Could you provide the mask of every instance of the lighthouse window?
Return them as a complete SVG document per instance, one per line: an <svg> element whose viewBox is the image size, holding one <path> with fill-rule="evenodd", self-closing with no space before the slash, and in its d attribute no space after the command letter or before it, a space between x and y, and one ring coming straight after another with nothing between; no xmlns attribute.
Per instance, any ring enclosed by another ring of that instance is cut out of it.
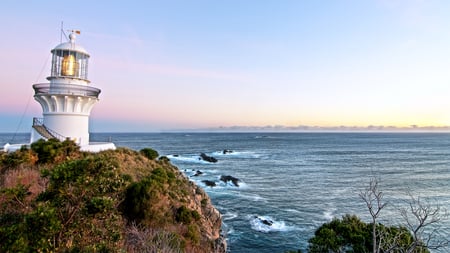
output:
<svg viewBox="0 0 450 253"><path fill-rule="evenodd" d="M88 56L80 52L74 51L57 49L53 51L51 75L55 77L61 76L64 77L71 77L83 79L87 79L87 70Z"/></svg>

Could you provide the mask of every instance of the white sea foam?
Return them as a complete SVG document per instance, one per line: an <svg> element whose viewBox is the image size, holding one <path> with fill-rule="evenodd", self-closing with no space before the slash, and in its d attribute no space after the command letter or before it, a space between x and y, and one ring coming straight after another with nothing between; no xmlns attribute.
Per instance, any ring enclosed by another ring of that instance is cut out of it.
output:
<svg viewBox="0 0 450 253"><path fill-rule="evenodd" d="M216 151L210 154L211 156L216 157L228 157L245 158L260 158L260 155L254 152L248 151L235 151L231 150L228 152L220 151Z"/></svg>
<svg viewBox="0 0 450 253"><path fill-rule="evenodd" d="M239 194L239 198L240 197L251 200L257 202L261 201L266 203L267 201L267 200L259 195L253 194Z"/></svg>
<svg viewBox="0 0 450 253"><path fill-rule="evenodd" d="M184 162L189 163L208 164L215 164L213 163L202 160L200 156L196 155L182 155L184 156L178 155L167 155L167 156L170 160Z"/></svg>
<svg viewBox="0 0 450 253"><path fill-rule="evenodd" d="M224 221L230 220L234 219L238 217L238 213L236 212L228 212L222 215Z"/></svg>
<svg viewBox="0 0 450 253"><path fill-rule="evenodd" d="M261 216L255 215L250 218L250 222L251 228L257 231L265 233L274 232L284 231L288 231L293 230L293 227L287 226L284 221L278 221L269 216Z"/></svg>
<svg viewBox="0 0 450 253"><path fill-rule="evenodd" d="M337 210L334 208L330 208L332 209L329 209L323 212L323 215L326 220L331 221L334 217L333 213Z"/></svg>

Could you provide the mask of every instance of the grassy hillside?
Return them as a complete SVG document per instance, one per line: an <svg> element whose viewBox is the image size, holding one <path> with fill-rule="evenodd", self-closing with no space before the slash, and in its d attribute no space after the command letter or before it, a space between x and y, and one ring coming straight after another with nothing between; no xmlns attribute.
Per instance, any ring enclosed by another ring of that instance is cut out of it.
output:
<svg viewBox="0 0 450 253"><path fill-rule="evenodd" d="M157 153L150 149L145 149L140 152L122 148L96 153L81 152L73 142L67 141L62 143L54 140L40 141L32 145L30 149L24 148L13 153L0 153L0 242L0 252L45 252L49 251L64 252L224 252L226 245L220 234L221 220L219 212L211 205L210 200L203 190L191 182L173 166L167 158L157 158Z"/></svg>

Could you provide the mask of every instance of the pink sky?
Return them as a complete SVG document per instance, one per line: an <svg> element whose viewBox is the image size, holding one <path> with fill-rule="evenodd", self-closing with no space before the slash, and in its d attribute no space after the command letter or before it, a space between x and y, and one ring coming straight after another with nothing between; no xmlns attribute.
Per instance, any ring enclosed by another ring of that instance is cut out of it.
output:
<svg viewBox="0 0 450 253"><path fill-rule="evenodd" d="M62 20L67 29L81 29L77 41L91 53L89 75L92 85L101 89L100 101L94 108L91 118L92 131L149 131L204 128L226 126L304 125L328 127L345 125L365 127L369 125L398 126L450 126L450 33L450 3L419 1L379 1L368 2L334 2L322 3L295 1L276 2L240 1L186 3L182 1L138 3L111 3L106 6L100 2L81 1L74 7L70 3L45 1L26 4L20 1L8 1L2 4L0 23L2 30L0 72L2 93L0 101L1 132L15 131L24 113L25 119L19 131L27 131L31 126L31 117L41 116L40 106L33 98L32 84L45 81L50 72L50 50L60 42L59 28Z"/></svg>

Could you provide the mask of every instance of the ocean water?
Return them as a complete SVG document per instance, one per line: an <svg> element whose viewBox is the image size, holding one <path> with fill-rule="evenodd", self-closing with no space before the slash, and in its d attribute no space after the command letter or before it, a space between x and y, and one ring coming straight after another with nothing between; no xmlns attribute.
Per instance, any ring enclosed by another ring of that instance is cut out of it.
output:
<svg viewBox="0 0 450 253"><path fill-rule="evenodd" d="M100 133L95 133L91 135L91 141L106 141L111 139L117 146L128 147L137 150L147 147L155 148L160 154L166 156L193 181L204 188L223 216L223 232L227 238L229 252L236 253L268 252L273 253L299 249L305 250L309 239L317 228L334 217L340 217L345 214L356 214L368 223L370 217L365 204L357 194L367 187L372 176L378 178L380 188L384 194L384 199L388 204L381 214L381 222L388 224L402 224L399 209L406 206L409 199L408 193L450 210L450 134L446 133ZM440 237L450 238L450 219L441 222ZM239 186L221 181L219 177L228 175L239 179ZM201 152L218 159L218 163L209 163L198 159ZM10 141L11 134L0 134L0 145ZM21 134L15 137L15 143L28 140L28 135ZM215 187L205 186L204 179L217 183ZM225 149L233 152L224 154Z"/></svg>

